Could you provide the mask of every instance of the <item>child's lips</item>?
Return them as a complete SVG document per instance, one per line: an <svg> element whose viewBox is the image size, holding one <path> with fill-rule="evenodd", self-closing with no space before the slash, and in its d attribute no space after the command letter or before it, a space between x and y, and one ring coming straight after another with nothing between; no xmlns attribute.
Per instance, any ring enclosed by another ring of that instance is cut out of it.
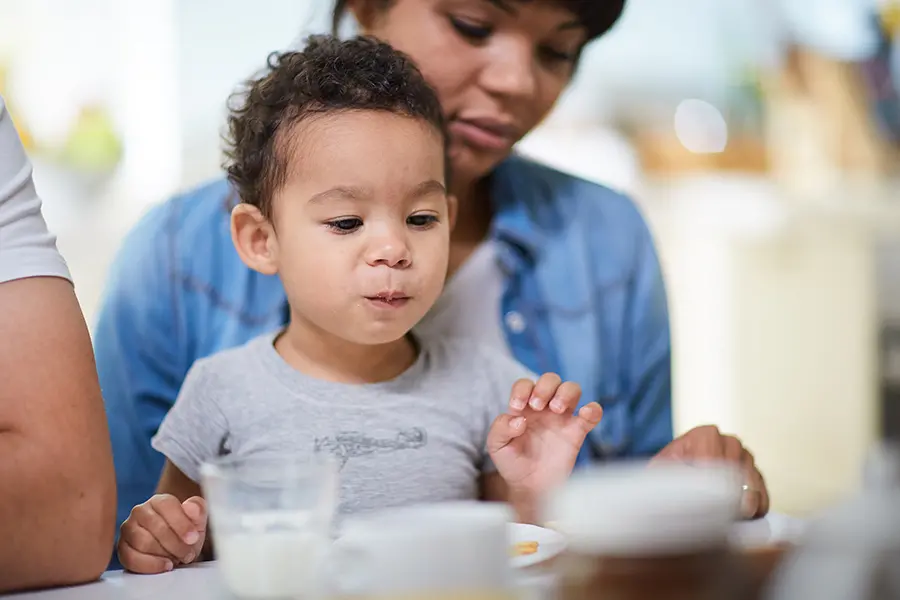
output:
<svg viewBox="0 0 900 600"><path fill-rule="evenodd" d="M411 299L410 297L400 293L384 293L373 296L366 296L366 298L374 307L385 309L390 309L399 308L405 306Z"/></svg>

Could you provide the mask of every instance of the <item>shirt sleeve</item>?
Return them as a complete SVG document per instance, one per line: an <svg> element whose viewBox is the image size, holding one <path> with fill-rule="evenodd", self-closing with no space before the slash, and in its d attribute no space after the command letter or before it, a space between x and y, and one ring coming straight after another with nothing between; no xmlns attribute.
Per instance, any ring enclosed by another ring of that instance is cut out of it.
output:
<svg viewBox="0 0 900 600"><path fill-rule="evenodd" d="M496 418L508 410L513 384L520 379L538 380L538 376L513 358L498 351L483 348L484 359L492 392L491 397L486 404L484 445L482 450L481 471L486 474L496 472L497 468L491 459L486 447L487 433Z"/></svg>
<svg viewBox="0 0 900 600"><path fill-rule="evenodd" d="M69 269L56 247L56 237L48 230L41 211L41 201L36 192L32 176L32 168L2 98L0 98L0 283L29 277L48 276L64 278L71 281Z"/></svg>
<svg viewBox="0 0 900 600"><path fill-rule="evenodd" d="M199 483L201 465L219 455L226 444L228 429L226 419L217 402L219 387L215 373L214 362L203 360L197 362L189 371L174 405L164 418L157 433L152 440L152 446L191 479Z"/></svg>

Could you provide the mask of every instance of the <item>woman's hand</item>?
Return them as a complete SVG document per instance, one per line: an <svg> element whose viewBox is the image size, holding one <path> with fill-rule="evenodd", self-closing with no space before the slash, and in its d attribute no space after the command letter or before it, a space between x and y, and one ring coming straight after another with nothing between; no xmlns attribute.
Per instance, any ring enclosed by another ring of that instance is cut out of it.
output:
<svg viewBox="0 0 900 600"><path fill-rule="evenodd" d="M666 461L694 462L713 461L723 461L737 465L743 474L745 487L742 500L742 516L746 519L760 518L768 514L770 501L764 478L756 466L753 456L735 436L722 434L716 426L706 425L692 429L675 439L666 446L652 459L651 464Z"/></svg>

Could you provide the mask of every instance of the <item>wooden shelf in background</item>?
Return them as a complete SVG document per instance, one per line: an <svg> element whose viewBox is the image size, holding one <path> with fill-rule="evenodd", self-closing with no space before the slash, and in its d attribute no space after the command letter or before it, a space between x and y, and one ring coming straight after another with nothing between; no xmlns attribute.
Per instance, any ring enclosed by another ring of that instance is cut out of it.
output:
<svg viewBox="0 0 900 600"><path fill-rule="evenodd" d="M754 173L764 173L768 171L768 160L765 147L761 141L748 138L729 140L723 152L718 153L700 154L692 152L685 148L675 136L645 133L637 135L633 140L643 169L648 174L690 173L700 171L736 171Z"/></svg>

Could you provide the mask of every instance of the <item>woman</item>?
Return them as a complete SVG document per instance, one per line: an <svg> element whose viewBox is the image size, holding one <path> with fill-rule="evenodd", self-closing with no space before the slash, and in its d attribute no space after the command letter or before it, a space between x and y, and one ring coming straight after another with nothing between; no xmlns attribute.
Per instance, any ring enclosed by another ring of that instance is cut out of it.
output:
<svg viewBox="0 0 900 600"><path fill-rule="evenodd" d="M31 176L31 167L0 96L0 541L0 594L19 589L83 583L97 578L107 565L114 532L115 485L108 435L88 331L72 286L66 264L56 249L55 237L48 232Z"/></svg>
<svg viewBox="0 0 900 600"><path fill-rule="evenodd" d="M733 438L705 426L672 441L669 325L663 281L650 233L632 201L610 190L511 155L513 145L543 119L570 81L584 45L608 30L619 17L625 0L340 0L335 9L335 27L349 11L365 33L375 35L411 55L437 91L448 118L454 194L459 198L459 213L452 239L450 279L445 295L421 327L421 335L472 335L512 355L535 372L555 372L582 385L585 401L601 401L605 416L579 460L583 462L624 457L727 458L742 463L750 486L759 489L751 514L764 514L769 503L751 455ZM119 488L119 521L153 493L163 461L148 443L174 399L192 361L284 325L285 297L277 280L248 271L231 246L228 215L234 197L223 179L168 201L150 212L129 236L117 260L95 334L96 354L110 421Z"/></svg>

